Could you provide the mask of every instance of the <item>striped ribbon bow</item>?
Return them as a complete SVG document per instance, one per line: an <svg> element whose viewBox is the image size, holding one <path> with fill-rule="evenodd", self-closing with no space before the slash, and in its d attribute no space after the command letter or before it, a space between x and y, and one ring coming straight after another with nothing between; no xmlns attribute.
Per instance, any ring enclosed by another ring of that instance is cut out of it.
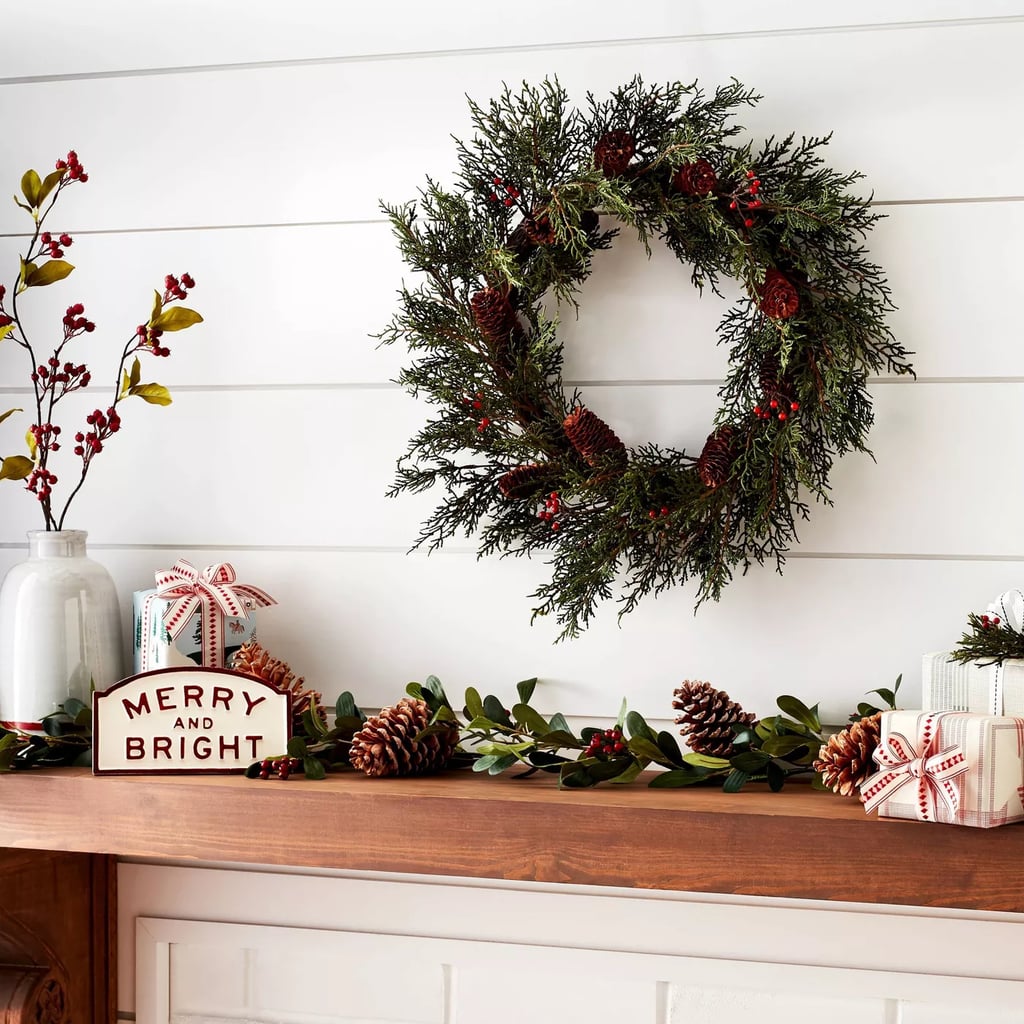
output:
<svg viewBox="0 0 1024 1024"><path fill-rule="evenodd" d="M964 750L957 744L941 750L941 713L924 715L920 728L920 740L917 746L901 733L890 733L881 740L873 755L881 770L866 779L861 788L861 796L867 813L871 813L881 803L907 784L915 783L917 791L915 806L917 819L924 821L935 821L939 801L948 808L952 821L956 818L960 805L959 777L970 769Z"/></svg>
<svg viewBox="0 0 1024 1024"><path fill-rule="evenodd" d="M179 559L171 569L156 571L156 597L171 600L163 614L165 626L172 640L183 631L198 607L201 615L201 634L202 664L213 667L221 667L223 659L223 624L225 616L247 619L250 606L266 607L277 602L261 589L250 585L237 583L235 570L228 562L208 566L200 571L187 560Z"/></svg>

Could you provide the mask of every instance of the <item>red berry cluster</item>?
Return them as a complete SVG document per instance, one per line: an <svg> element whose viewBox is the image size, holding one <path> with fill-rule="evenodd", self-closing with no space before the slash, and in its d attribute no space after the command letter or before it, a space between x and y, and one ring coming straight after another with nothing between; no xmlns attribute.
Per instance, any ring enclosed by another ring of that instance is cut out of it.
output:
<svg viewBox="0 0 1024 1024"><path fill-rule="evenodd" d="M67 307L63 320L64 336L65 340L83 332L90 333L95 330L95 324L84 317L84 305L80 302Z"/></svg>
<svg viewBox="0 0 1024 1024"><path fill-rule="evenodd" d="M136 327L136 335L139 339L136 349L145 349L155 356L165 357L170 355L170 349L158 343L163 334L162 329L149 327L143 324Z"/></svg>
<svg viewBox="0 0 1024 1024"><path fill-rule="evenodd" d="M88 181L88 175L80 163L76 152L72 150L68 152L66 159L58 159L55 164L56 170L67 170L67 178L84 183Z"/></svg>
<svg viewBox="0 0 1024 1024"><path fill-rule="evenodd" d="M616 727L593 733L584 756L589 757L614 756L625 753L628 748L620 728Z"/></svg>
<svg viewBox="0 0 1024 1024"><path fill-rule="evenodd" d="M750 213L761 208L763 204L757 196L762 182L757 178L753 169L747 169L746 174L747 184L733 193L730 204L730 209L745 213L744 226L750 229L754 224L754 220Z"/></svg>
<svg viewBox="0 0 1024 1024"><path fill-rule="evenodd" d="M165 290L163 298L164 303L175 299L183 299L187 297L187 290L195 287L194 279L187 273L183 273L180 278L170 274L166 275L165 280Z"/></svg>
<svg viewBox="0 0 1024 1024"><path fill-rule="evenodd" d="M28 491L35 493L40 502L44 502L49 498L53 485L58 482L57 476L44 467L38 465L28 477L26 487Z"/></svg>
<svg viewBox="0 0 1024 1024"><path fill-rule="evenodd" d="M463 399L463 405L473 410L474 414L482 411L484 406L483 397L483 392L477 391L473 397L465 396ZM477 426L477 433L483 433L490 426L491 420L485 415L479 419Z"/></svg>
<svg viewBox="0 0 1024 1024"><path fill-rule="evenodd" d="M521 194L519 190L513 186L504 183L500 177L496 176L492 179L492 183L495 189L490 192L488 197L489 201L494 202L501 201L505 207L511 207ZM506 194L504 198L500 197L496 189L503 188Z"/></svg>
<svg viewBox="0 0 1024 1024"><path fill-rule="evenodd" d="M538 519L550 523L551 531L558 531L561 527L556 518L561 511L561 501L558 493L553 491L545 500L545 506L544 510L538 513Z"/></svg>
<svg viewBox="0 0 1024 1024"><path fill-rule="evenodd" d="M781 404L778 399L772 398L765 408L758 404L753 407L753 412L759 419L766 420L776 419L781 422L786 421L791 413L799 411L800 405L796 400ZM788 411L784 406L788 403Z"/></svg>
<svg viewBox="0 0 1024 1024"><path fill-rule="evenodd" d="M983 629L987 629L1000 626L1001 619L997 616L990 616L986 614L979 616Z"/></svg>
<svg viewBox="0 0 1024 1024"><path fill-rule="evenodd" d="M45 231L40 234L39 239L42 246L48 250L48 255L52 258L61 258L64 254L64 250L60 247L69 248L73 243L72 236L65 232L60 234L56 240L55 240L50 232Z"/></svg>
<svg viewBox="0 0 1024 1024"><path fill-rule="evenodd" d="M648 517L652 520L669 516L670 510L667 506L663 506L659 509L653 508L649 510Z"/></svg>
<svg viewBox="0 0 1024 1024"><path fill-rule="evenodd" d="M301 760L296 757L282 756L284 757L268 757L263 759L260 765L259 778L268 779L273 770L283 780L287 780L289 776L301 766Z"/></svg>
<svg viewBox="0 0 1024 1024"><path fill-rule="evenodd" d="M51 451L58 451L60 448L60 443L54 439L61 434L61 429L59 425L53 425L49 423L39 425L34 424L28 429L38 448L45 448Z"/></svg>
<svg viewBox="0 0 1024 1024"><path fill-rule="evenodd" d="M76 446L73 453L82 458L87 465L92 456L103 450L103 442L120 430L121 422L119 415L114 407L109 407L104 414L99 408L86 416L86 423L95 429L85 432L78 431L75 435Z"/></svg>
<svg viewBox="0 0 1024 1024"><path fill-rule="evenodd" d="M74 364L66 361L62 367L57 356L51 356L45 365L40 364L30 376L33 383L41 383L40 395L51 389L54 393L54 401L71 391L89 386L91 375L83 364Z"/></svg>

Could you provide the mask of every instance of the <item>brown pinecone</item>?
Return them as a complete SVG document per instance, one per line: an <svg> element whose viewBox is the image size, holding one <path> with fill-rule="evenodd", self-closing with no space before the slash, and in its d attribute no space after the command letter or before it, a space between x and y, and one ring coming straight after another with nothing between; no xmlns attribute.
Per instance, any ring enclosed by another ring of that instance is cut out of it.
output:
<svg viewBox="0 0 1024 1024"><path fill-rule="evenodd" d="M793 316L799 308L799 297L796 288L790 280L778 270L772 268L767 271L759 296L759 307L769 318L779 320Z"/></svg>
<svg viewBox="0 0 1024 1024"><path fill-rule="evenodd" d="M505 497L513 500L530 497L546 486L548 467L542 464L533 463L518 466L502 475L497 481L499 489Z"/></svg>
<svg viewBox="0 0 1024 1024"><path fill-rule="evenodd" d="M589 410L581 406L568 415L563 422L563 430L573 446L592 468L604 463L622 466L627 460L627 448L607 424Z"/></svg>
<svg viewBox="0 0 1024 1024"><path fill-rule="evenodd" d="M636 148L635 138L629 132L620 129L605 133L596 143L594 153L595 166L601 170L607 177L615 177L623 174L635 154Z"/></svg>
<svg viewBox="0 0 1024 1024"><path fill-rule="evenodd" d="M713 167L707 160L702 158L692 163L684 163L673 176L672 183L673 187L687 195L696 196L703 196L709 194L715 189L718 179Z"/></svg>
<svg viewBox="0 0 1024 1024"><path fill-rule="evenodd" d="M713 489L726 482L733 462L736 456L736 430L727 424L715 429L708 437L697 462L697 470L701 480L706 487Z"/></svg>
<svg viewBox="0 0 1024 1024"><path fill-rule="evenodd" d="M348 758L353 767L372 777L407 776L428 774L444 769L451 757L458 742L458 733L455 727L441 733L434 733L417 742L416 735L429 725L430 715L429 707L424 701L412 698L404 698L395 705L383 708L379 714L369 718L353 738Z"/></svg>
<svg viewBox="0 0 1024 1024"><path fill-rule="evenodd" d="M734 725L752 725L757 717L752 713L747 713L723 691L717 689L707 682L686 680L674 692L673 708L681 712L674 721L683 727L679 730L693 751L717 757L728 758L733 754Z"/></svg>
<svg viewBox="0 0 1024 1024"><path fill-rule="evenodd" d="M875 771L872 755L881 738L881 711L872 716L863 718L830 738L820 749L818 757L813 764L813 769L820 774L824 785L835 793L844 796L856 795L862 782Z"/></svg>
<svg viewBox="0 0 1024 1024"><path fill-rule="evenodd" d="M494 351L499 352L507 350L511 337L518 327L515 311L504 291L489 287L474 293L469 300L474 320L483 335Z"/></svg>
<svg viewBox="0 0 1024 1024"><path fill-rule="evenodd" d="M254 639L241 647L234 655L231 665L233 671L252 676L291 694L293 721L297 727L301 722L303 713L311 708L311 702L314 698L318 706L322 706L322 696L320 692L305 687L304 677L296 677L288 663L275 658Z"/></svg>
<svg viewBox="0 0 1024 1024"><path fill-rule="evenodd" d="M546 210L542 208L534 209L531 216L524 219L523 224L524 230L531 241L538 246L549 245L555 242L556 234Z"/></svg>
<svg viewBox="0 0 1024 1024"><path fill-rule="evenodd" d="M781 371L779 360L777 353L768 353L761 362L759 373L759 382L763 395L769 401L773 399L787 403L791 400L792 384Z"/></svg>

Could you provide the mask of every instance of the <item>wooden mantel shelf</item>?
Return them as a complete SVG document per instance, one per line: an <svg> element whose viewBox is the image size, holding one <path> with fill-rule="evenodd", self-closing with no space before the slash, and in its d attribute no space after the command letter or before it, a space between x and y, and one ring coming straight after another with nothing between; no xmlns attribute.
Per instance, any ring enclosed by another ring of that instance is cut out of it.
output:
<svg viewBox="0 0 1024 1024"><path fill-rule="evenodd" d="M640 785L559 791L550 778L496 779L460 773L414 780L374 780L346 773L320 781L251 781L235 776L94 777L86 770L65 769L0 777L0 843L8 847L111 854L120 856L353 869L661 889L1024 912L1024 828L1011 826L986 830L868 818L858 803L791 784L779 795L752 787L734 796L715 789L653 790Z"/></svg>

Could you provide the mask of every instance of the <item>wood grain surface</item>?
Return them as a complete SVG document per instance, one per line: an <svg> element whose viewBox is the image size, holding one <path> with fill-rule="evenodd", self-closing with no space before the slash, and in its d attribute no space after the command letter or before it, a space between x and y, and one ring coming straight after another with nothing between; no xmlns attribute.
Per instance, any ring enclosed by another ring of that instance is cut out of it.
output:
<svg viewBox="0 0 1024 1024"><path fill-rule="evenodd" d="M780 795L752 788L734 796L715 789L661 791L639 785L561 792L550 779L491 779L466 773L414 780L374 780L347 774L320 781L251 782L240 777L96 778L83 769L26 774L3 780L0 832L8 846L157 858L382 871L987 910L1024 911L1024 885L1017 867L1024 852L1024 831L1012 826L987 830L867 818L859 804L791 784Z"/></svg>

